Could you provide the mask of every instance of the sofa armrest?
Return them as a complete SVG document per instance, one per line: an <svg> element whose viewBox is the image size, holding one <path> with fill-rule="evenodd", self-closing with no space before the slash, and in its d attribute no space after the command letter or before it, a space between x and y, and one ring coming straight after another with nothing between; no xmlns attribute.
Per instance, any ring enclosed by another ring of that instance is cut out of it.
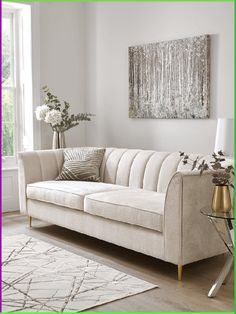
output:
<svg viewBox="0 0 236 314"><path fill-rule="evenodd" d="M62 166L64 158L63 155L63 150L59 149L57 150L44 150L38 151L20 152L18 155L18 165L19 169L18 174L19 188L19 192L20 208L21 212L27 212L26 199L26 189L28 184L41 181L54 180L58 175Z"/></svg>
<svg viewBox="0 0 236 314"><path fill-rule="evenodd" d="M225 248L221 240L206 216L204 216L200 213L200 209L205 206L211 206L213 192L212 175L210 172L205 173L201 176L196 172L187 171L185 172L177 172L172 178L169 184L166 195L164 217L164 232L165 258L166 260L175 264L182 265L187 264L202 259L217 255L225 252Z"/></svg>

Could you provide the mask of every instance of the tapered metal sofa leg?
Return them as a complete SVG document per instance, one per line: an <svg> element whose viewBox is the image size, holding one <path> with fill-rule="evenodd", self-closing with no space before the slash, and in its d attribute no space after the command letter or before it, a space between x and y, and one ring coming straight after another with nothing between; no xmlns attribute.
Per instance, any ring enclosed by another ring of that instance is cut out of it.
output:
<svg viewBox="0 0 236 314"><path fill-rule="evenodd" d="M32 218L33 217L29 216L29 226L31 229L32 225Z"/></svg>
<svg viewBox="0 0 236 314"><path fill-rule="evenodd" d="M183 266L179 264L178 267L178 281L182 281L183 267Z"/></svg>

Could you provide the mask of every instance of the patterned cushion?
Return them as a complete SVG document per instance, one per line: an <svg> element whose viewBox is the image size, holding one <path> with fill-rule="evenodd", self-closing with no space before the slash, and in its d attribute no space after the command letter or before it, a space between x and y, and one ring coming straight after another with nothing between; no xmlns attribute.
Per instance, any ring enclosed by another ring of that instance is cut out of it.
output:
<svg viewBox="0 0 236 314"><path fill-rule="evenodd" d="M77 148L73 149L68 149L64 150L64 162L61 173L59 175L55 180L61 180L82 181L96 181L96 182L100 181L99 173L99 169L101 165L105 151L105 149L89 148Z"/></svg>

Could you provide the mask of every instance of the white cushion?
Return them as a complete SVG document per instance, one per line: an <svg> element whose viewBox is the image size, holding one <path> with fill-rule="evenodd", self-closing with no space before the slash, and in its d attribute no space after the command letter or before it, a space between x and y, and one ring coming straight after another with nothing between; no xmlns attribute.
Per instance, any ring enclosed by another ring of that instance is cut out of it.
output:
<svg viewBox="0 0 236 314"><path fill-rule="evenodd" d="M108 184L100 182L73 181L44 181L27 185L27 198L41 201L55 204L79 210L83 210L84 199L85 195L93 193L108 191L114 190L125 189L125 187L117 185Z"/></svg>
<svg viewBox="0 0 236 314"><path fill-rule="evenodd" d="M147 228L161 232L163 231L163 218L164 210L165 194L139 189L128 188L128 189L92 194L85 197L84 204L84 211L91 214L110 219L135 225Z"/></svg>

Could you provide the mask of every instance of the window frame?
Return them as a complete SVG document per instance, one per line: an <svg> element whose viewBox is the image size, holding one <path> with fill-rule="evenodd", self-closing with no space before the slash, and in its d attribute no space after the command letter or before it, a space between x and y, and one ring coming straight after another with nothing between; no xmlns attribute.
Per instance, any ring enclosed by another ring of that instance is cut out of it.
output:
<svg viewBox="0 0 236 314"><path fill-rule="evenodd" d="M2 1L2 17L7 17L12 16L12 28L14 35L13 41L14 45L14 50L11 55L14 56L12 65L14 64L12 71L14 71L14 81L8 86L2 84L2 91L9 89L13 91L14 103L14 156L2 156L2 164L3 170L17 168L18 151L40 149L41 147L41 132L40 123L35 119L34 114L35 109L40 103L40 61L39 47L40 49L39 38L40 34L39 29L39 3L11 3ZM25 40L27 40L27 47L25 51Z"/></svg>
<svg viewBox="0 0 236 314"><path fill-rule="evenodd" d="M9 2L2 1L2 16L4 14L13 13L14 17L13 25L15 29L15 33L16 53L15 71L16 82L15 103L17 103L15 117L15 145L14 156L2 156L2 170L17 169L18 157L18 152L25 150L41 149L41 123L35 119L35 108L41 104L40 83L41 85L40 76L40 3L36 2L23 3ZM25 43L27 47L25 51Z"/></svg>
<svg viewBox="0 0 236 314"><path fill-rule="evenodd" d="M23 149L22 145L20 130L19 126L22 119L21 112L22 108L22 104L20 96L20 78L19 67L20 63L19 48L19 30L17 26L18 22L17 10L13 8L9 9L10 8L3 8L2 17L10 20L10 76L11 80L9 85L2 84L2 91L10 90L13 96L13 112L14 116L13 123L13 156L3 156L2 159L4 167L12 167L16 166L17 160L17 152Z"/></svg>

